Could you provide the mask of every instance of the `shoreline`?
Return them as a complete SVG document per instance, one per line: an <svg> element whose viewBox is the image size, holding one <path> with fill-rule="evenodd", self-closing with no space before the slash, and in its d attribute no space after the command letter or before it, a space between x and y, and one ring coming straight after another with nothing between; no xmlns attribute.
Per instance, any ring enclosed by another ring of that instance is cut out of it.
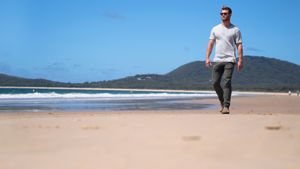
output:
<svg viewBox="0 0 300 169"><path fill-rule="evenodd" d="M0 114L6 113L17 114L22 114L14 112L20 112L28 114L32 113L37 114L50 113L48 114L77 113L82 113L87 112L92 113L115 112L120 112L124 113L129 112L176 112L193 112L204 113L204 111L209 112L213 112L214 109L218 109L219 107L217 96L206 96L196 98L198 97L174 98L170 97L162 98L130 98L114 99L90 98L59 98L33 99L17 100L2 100L0 107ZM273 100L273 103L269 102L265 104L270 106L276 102L280 103L285 102L293 101L299 97L293 97L284 95L262 94L239 94L233 93L232 98L232 104L231 109L234 110L238 107L244 106L242 110L248 110L240 113L244 113L248 111L249 107L245 101L245 100L254 105L257 100L265 101L263 100ZM283 110L279 104L273 105L274 109ZM294 111L290 114L297 114ZM253 112L254 107L250 109ZM290 103L285 103L291 105Z"/></svg>
<svg viewBox="0 0 300 169"><path fill-rule="evenodd" d="M0 89L14 88L21 89L49 89L68 90L102 90L121 91L134 91L159 92L178 92L197 93L201 92L210 93L215 93L215 91L211 90L185 90L167 89L147 89L129 88L90 88L82 87L84 88L76 87L29 87L23 86L25 87L19 86L0 86ZM286 92L267 92L249 91L233 91L233 93L240 94L259 95L288 95L288 93ZM294 94L290 95L292 96L296 95Z"/></svg>
<svg viewBox="0 0 300 169"><path fill-rule="evenodd" d="M150 114L192 114L221 114L218 112L219 106L218 99L215 97L209 97L207 98L188 99L178 100L173 100L176 105L174 106L180 106L181 103L187 103L187 105L199 105L200 107L192 109L193 108L183 108L175 109L177 108L163 109L148 108L146 109L82 109L77 110L73 109L59 110L45 110L37 111L25 110L27 111L18 110L6 111L0 112L0 117L5 114L6 115L21 115L23 114L36 116L34 115L56 115L89 114L93 115L100 114ZM249 114L262 115L279 114L283 114L300 115L300 97L293 97L285 95L244 95L240 96L233 96L232 98L230 110L232 111L230 115ZM157 104L154 102L150 102L148 103ZM168 98L164 101L168 102Z"/></svg>

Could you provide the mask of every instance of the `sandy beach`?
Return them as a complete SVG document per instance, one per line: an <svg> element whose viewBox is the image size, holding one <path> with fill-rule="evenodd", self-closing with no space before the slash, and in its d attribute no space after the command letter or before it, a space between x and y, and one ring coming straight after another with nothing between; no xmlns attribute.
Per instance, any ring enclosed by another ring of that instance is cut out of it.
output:
<svg viewBox="0 0 300 169"><path fill-rule="evenodd" d="M260 95L262 96L232 97L231 115L225 115L219 114L217 105L214 109L191 110L121 111L87 112L23 113L25 112L0 113L0 169L97 169L101 168L114 169L202 169L253 169L257 168L268 169L300 169L300 96L274 95ZM191 102L199 103L215 104L218 100L214 99L191 100Z"/></svg>

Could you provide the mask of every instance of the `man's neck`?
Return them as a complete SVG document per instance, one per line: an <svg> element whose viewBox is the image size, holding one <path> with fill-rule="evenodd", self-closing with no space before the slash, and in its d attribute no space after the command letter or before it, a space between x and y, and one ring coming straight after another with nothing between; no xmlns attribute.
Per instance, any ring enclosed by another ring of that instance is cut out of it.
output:
<svg viewBox="0 0 300 169"><path fill-rule="evenodd" d="M229 28L231 24L230 20L226 20L228 21L222 21L222 23L225 27Z"/></svg>

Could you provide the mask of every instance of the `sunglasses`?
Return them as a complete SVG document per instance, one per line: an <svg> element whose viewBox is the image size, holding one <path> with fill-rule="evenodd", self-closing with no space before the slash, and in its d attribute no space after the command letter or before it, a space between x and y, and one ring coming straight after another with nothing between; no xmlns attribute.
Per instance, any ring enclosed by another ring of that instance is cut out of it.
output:
<svg viewBox="0 0 300 169"><path fill-rule="evenodd" d="M220 15L225 15L225 16L229 14L230 13L220 13Z"/></svg>

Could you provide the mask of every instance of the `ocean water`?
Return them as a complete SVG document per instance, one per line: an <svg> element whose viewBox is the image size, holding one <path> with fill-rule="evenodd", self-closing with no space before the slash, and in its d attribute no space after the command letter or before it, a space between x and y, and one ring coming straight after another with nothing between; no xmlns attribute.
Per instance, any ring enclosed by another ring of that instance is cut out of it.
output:
<svg viewBox="0 0 300 169"><path fill-rule="evenodd" d="M32 88L0 88L0 112L40 112L73 111L88 111L133 110L181 110L200 109L207 108L212 105L204 104L197 104L186 101L189 100L212 97L216 97L215 93L205 92L175 92L153 91L120 90L105 90L81 89Z"/></svg>

